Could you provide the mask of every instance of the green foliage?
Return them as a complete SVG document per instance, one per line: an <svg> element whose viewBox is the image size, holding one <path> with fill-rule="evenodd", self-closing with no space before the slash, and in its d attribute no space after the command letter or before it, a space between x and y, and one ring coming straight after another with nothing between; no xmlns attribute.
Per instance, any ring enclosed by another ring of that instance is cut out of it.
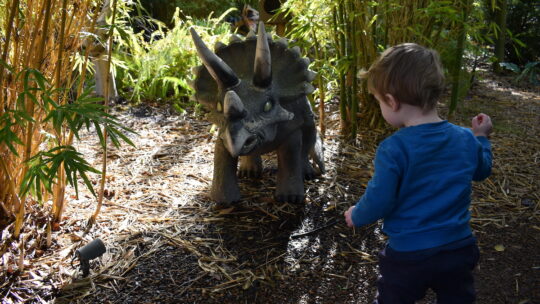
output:
<svg viewBox="0 0 540 304"><path fill-rule="evenodd" d="M30 72L27 71L27 77L25 77L25 92L19 95L15 109L5 109L0 118L0 145L7 146L11 153L17 156L19 156L15 145L23 145L22 141L14 130L15 127L19 127L23 128L25 126L25 122L34 122L34 119L25 112L23 94L30 94L35 100L35 96L28 89L28 81ZM10 73L14 73L14 68L0 59L0 64L7 69ZM16 78L17 80L22 73L19 73ZM40 80L40 83L44 84Z"/></svg>
<svg viewBox="0 0 540 304"><path fill-rule="evenodd" d="M185 108L193 91L188 85L188 80L192 78L190 67L197 65L199 61L188 29L194 25L203 36L213 36L212 40L222 38L230 32L230 26L222 21L228 12L217 18L209 18L205 20L180 19L180 10L177 10L174 17L174 27L167 32L161 26L152 35L150 40L146 41L143 32L135 34L124 19L124 25L121 30L117 31L115 52L116 56L115 64L119 82L120 92L129 100L137 103L144 101L156 101L173 102L177 109ZM129 18L129 14L125 14L125 18ZM162 39L153 39L158 37Z"/></svg>
<svg viewBox="0 0 540 304"><path fill-rule="evenodd" d="M291 21L291 29L287 34L292 40L292 45L298 45L302 51L307 52L306 55L312 59L310 68L318 73L317 81L325 84L329 84L335 94L337 88L335 80L338 74L338 69L342 69L345 61L351 59L345 58L338 58L334 56L335 52L335 48L334 41L332 36L333 32L328 29L332 26L328 17L332 15L332 10L333 6L327 1L312 1L304 2L288 1L283 5L281 9L294 17ZM325 99L331 99L334 95L328 94Z"/></svg>
<svg viewBox="0 0 540 304"><path fill-rule="evenodd" d="M292 19L292 28L288 33L303 50L307 50L308 56L315 58L312 69L321 74L324 81L317 85L319 88L329 82L336 85L328 95L339 96L343 131L354 134L356 117L361 117L361 124L375 127L380 125L381 118L375 103L371 100L363 82L355 77L358 71L367 69L379 53L388 47L405 42L415 42L438 51L446 71L448 83L452 85L452 109L458 106L460 101L467 93L474 71L468 71L463 56L468 54L475 60L486 54L485 45L490 42L494 30L493 23L485 22L485 0L405 1L393 0L385 1L351 0L316 0L312 1L290 0L283 5L283 11L288 12ZM323 54L316 54L317 50Z"/></svg>
<svg viewBox="0 0 540 304"><path fill-rule="evenodd" d="M540 73L540 62L529 62L521 69L517 64L506 62L501 63L501 66L513 72L518 75L515 79L515 83L519 83L525 80L534 85L540 85L540 79L539 81Z"/></svg>
<svg viewBox="0 0 540 304"><path fill-rule="evenodd" d="M536 0L505 0L506 10L502 7L501 0L483 0L481 7L483 13L482 20L486 26L482 33L485 39L482 46L495 45L494 53L496 58L490 58L493 63L505 61L515 63L522 67L529 62L534 62L540 60L540 41L538 38L540 35L540 3ZM504 41L498 41L502 30L501 26L505 27L505 37ZM495 70L499 72L499 67L503 66L500 63L494 66ZM498 24L502 22L503 15L506 15L504 25Z"/></svg>
<svg viewBox="0 0 540 304"><path fill-rule="evenodd" d="M92 185L88 178L87 173L99 173L99 171L91 167L73 147L68 145L61 145L58 136L70 130L75 137L79 138L79 133L84 125L88 129L94 127L101 141L101 145L105 147L104 129L115 146L119 146L121 140L133 146L132 142L123 132L133 132L132 130L121 125L116 118L107 112L105 106L101 104L102 98L90 97L91 88L84 92L80 97L73 101L60 103L57 98L63 96L63 90L53 89L50 83L40 71L28 67L16 75L16 79L23 82L23 91L18 95L16 106L12 109L7 109L0 117L0 143L7 146L14 155L19 157L16 146L24 144L13 128L30 128L29 123L39 124L41 129L54 131L54 135L50 134L46 135L49 139L46 146L51 147L48 151L40 151L26 161L28 168L20 186L20 193L23 197L29 191L41 201L42 195L42 186L47 192L52 192L51 185L57 180L62 169L68 181L78 193L77 178L81 178L90 191L94 194ZM26 100L29 100L47 114L41 121L35 121L26 108Z"/></svg>
<svg viewBox="0 0 540 304"><path fill-rule="evenodd" d="M190 16L195 19L206 19L212 15L220 15L231 8L241 9L244 4L248 4L257 9L257 0L200 0L196 1L188 0L174 0L168 2L174 2L176 7L178 7L186 14L184 15ZM151 0L146 0L146 2L154 2Z"/></svg>
<svg viewBox="0 0 540 304"><path fill-rule="evenodd" d="M516 63L522 66L530 62L534 62L539 61L540 57L540 26L540 2L537 0L510 0L508 5L507 28L512 37L507 41L505 49L505 57L506 61Z"/></svg>
<svg viewBox="0 0 540 304"><path fill-rule="evenodd" d="M508 2L507 23L507 36L504 53L506 62L500 63L500 66L517 74L514 82L519 83L526 81L534 85L538 85L539 81L538 79L539 69L538 63L540 59L540 28L540 6L537 0L513 0ZM492 17L487 14L488 18Z"/></svg>
<svg viewBox="0 0 540 304"><path fill-rule="evenodd" d="M25 117L25 115L18 111L9 110L0 115L0 145L5 145L14 155L19 156L19 155L16 149L15 144L19 145L23 145L23 142L21 140L13 130L14 127L18 125L21 126L24 120L19 119Z"/></svg>
<svg viewBox="0 0 540 304"><path fill-rule="evenodd" d="M313 1L289 0L283 6L282 10L290 14L292 27L288 34L305 50L309 50L308 56L316 58L311 68L320 73L323 80L317 84L319 90L329 82L337 84L327 96L339 95L342 126L342 132L353 137L356 131L357 117L361 117L360 123L366 126L376 127L381 125L382 119L376 103L367 91L366 83L356 77L359 71L368 69L380 52L390 46L405 42L415 42L438 50L445 65L455 75L460 76L461 62L457 60L468 45L463 41L469 28L468 15L470 8L467 1L460 0L444 1L410 1L406 2L395 0L380 2L361 0L323 0ZM452 77L458 84L462 82L459 77ZM456 45L461 32L461 46ZM461 91L456 87L456 92Z"/></svg>
<svg viewBox="0 0 540 304"><path fill-rule="evenodd" d="M110 114L106 111L107 107L99 103L103 100L101 97L91 97L91 89L87 89L75 102L59 105L52 100L48 100L52 107L47 116L45 117L44 122L51 121L53 127L57 133L60 133L62 128L68 128L74 135L78 139L80 139L78 134L84 125L88 131L92 127L94 127L99 138L101 146L104 148L106 144L104 137L103 129L107 134L111 141L116 147L120 147L120 139L125 142L133 146L133 142L123 133L126 132L134 133L134 131L120 124L115 117Z"/></svg>
<svg viewBox="0 0 540 304"><path fill-rule="evenodd" d="M81 153L77 152L75 148L71 146L58 146L46 151L40 151L26 162L29 168L22 181L20 192L21 196L26 195L29 191L41 201L42 197L42 185L48 192L52 192L51 186L56 180L60 172L60 168L63 168L68 182L74 188L78 195L78 187L77 182L79 175L88 189L95 195L93 187L87 175L88 172L97 173L101 172L89 165L87 161L83 158Z"/></svg>
<svg viewBox="0 0 540 304"><path fill-rule="evenodd" d="M139 18L138 22L145 23L144 19L149 17L164 23L169 28L173 28L175 23L174 16L176 9L180 9L180 16L183 20L187 20L188 16L194 19L206 19L211 16L218 16L234 7L239 11L247 4L256 9L258 8L258 0L201 0L197 1L183 0L136 0L140 6L136 7L137 16L132 16L132 20Z"/></svg>

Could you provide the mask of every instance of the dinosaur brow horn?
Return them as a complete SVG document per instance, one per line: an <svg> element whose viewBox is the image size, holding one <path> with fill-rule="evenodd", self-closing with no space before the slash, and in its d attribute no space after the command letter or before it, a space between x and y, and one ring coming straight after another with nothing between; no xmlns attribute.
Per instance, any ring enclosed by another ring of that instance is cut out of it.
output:
<svg viewBox="0 0 540 304"><path fill-rule="evenodd" d="M271 83L272 78L271 63L271 55L267 35L263 22L259 23L258 37L257 41L255 59L254 66L254 70L253 83L257 86L263 88L268 87Z"/></svg>
<svg viewBox="0 0 540 304"><path fill-rule="evenodd" d="M236 86L239 82L238 78L230 67L219 57L211 51L208 48L197 33L194 28L190 28L190 32L195 45L199 56L208 70L211 76L219 83L225 87L228 88Z"/></svg>

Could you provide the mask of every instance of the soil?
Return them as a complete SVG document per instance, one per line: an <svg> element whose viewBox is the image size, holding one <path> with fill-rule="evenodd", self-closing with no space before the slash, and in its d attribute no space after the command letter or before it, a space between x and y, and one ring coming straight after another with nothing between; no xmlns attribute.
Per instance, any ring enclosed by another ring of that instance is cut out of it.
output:
<svg viewBox="0 0 540 304"><path fill-rule="evenodd" d="M372 160L377 143L392 131L361 130L354 141L346 141L339 136L339 119L336 113L328 118L325 142L326 174L306 183L306 200L304 204L276 203L272 198L275 187L276 156L271 154L263 159L265 167L261 180L240 179L242 202L229 206L217 206L207 197L212 178L214 133L195 108L182 115L172 113L165 107L143 106L132 108L117 104L115 112L123 123L138 133L129 135L136 147L124 145L109 152L106 198L95 224L85 233L87 220L96 208L95 200L81 184L79 196L71 191L63 222L54 235L53 245L43 256L34 258L28 267L35 276L7 276L11 282L1 294L4 303L41 302L68 303L371 303L376 290L377 253L386 241L378 223L354 230L346 226L341 214L361 196L372 173ZM486 181L474 184L472 200L472 226L479 243L481 257L476 274L478 304L517 303L540 303L540 138L540 92L536 89L517 88L505 78L490 79L480 79L451 121L466 126L470 124L470 118L480 111L491 115L496 129L491 138L494 156L493 175ZM96 238L103 240L108 252L91 262L90 276L85 278L80 275L77 260L73 266L69 264L74 250ZM77 147L95 167L100 168L102 153L92 132L87 132L81 139ZM322 230L295 239L290 236L325 226ZM429 292L423 303L435 303L434 295ZM100 177L94 176L92 180L97 189ZM328 113L337 106L330 102ZM326 225L337 219L336 225Z"/></svg>

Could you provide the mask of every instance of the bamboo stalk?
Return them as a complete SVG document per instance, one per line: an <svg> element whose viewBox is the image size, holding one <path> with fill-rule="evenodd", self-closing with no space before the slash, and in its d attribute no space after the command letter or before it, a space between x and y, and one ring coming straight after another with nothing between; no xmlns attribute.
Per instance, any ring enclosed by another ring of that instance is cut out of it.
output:
<svg viewBox="0 0 540 304"><path fill-rule="evenodd" d="M64 203L64 196L65 182L66 178L63 164L61 164L59 170L59 174L57 182L55 186L55 196L53 206L53 221L60 221ZM55 85L57 88L61 87L60 78L62 68L64 43L66 25L67 7L67 0L62 0L61 16L60 39L59 45L58 56L56 70ZM63 143L63 138L62 134L57 134L57 138L58 142ZM57 99L60 104L60 91L57 94ZM64 95L64 100L67 93L67 89Z"/></svg>
<svg viewBox="0 0 540 304"><path fill-rule="evenodd" d="M13 24L13 21L15 17L15 12L16 12L19 5L19 0L14 0L12 4L6 26L6 38L3 51L2 52L2 56L1 58L3 62L7 62L7 57L10 43L11 39L12 28L11 24ZM4 71L5 68L2 66L0 66L0 84L2 84L3 83ZM3 93L4 89L0 88L0 103L4 105L3 98Z"/></svg>
<svg viewBox="0 0 540 304"><path fill-rule="evenodd" d="M92 51L94 44L90 43L86 48L85 56L85 60L84 61L79 84L77 90L77 95L81 95L82 93L83 86L86 75L87 65L89 61L89 56ZM97 20L99 16L99 12L103 9L103 5L97 7L97 8L92 18L92 20L89 32L94 33ZM72 139L74 134L70 134L70 138Z"/></svg>
<svg viewBox="0 0 540 304"><path fill-rule="evenodd" d="M52 221L56 222L60 221L65 205L65 197L66 177L62 166L59 171L58 182L55 192L55 202L53 205L53 216ZM81 95L84 82L84 79L86 79L87 65L89 61L89 56L92 51L94 44L89 44L86 49L85 56L79 82L77 89L77 96ZM88 31L94 33L96 23L104 4L97 7L91 19L91 24ZM69 129L66 134L62 135L58 142L62 142L66 145L71 145L74 138L74 133ZM65 90L62 100L67 100L67 90ZM85 12L88 8L88 1L83 12ZM71 78L69 83L67 87L71 87ZM79 32L82 22L78 28L77 32ZM73 20L74 13L70 19ZM70 28L65 31L69 32Z"/></svg>
<svg viewBox="0 0 540 304"><path fill-rule="evenodd" d="M94 45L93 43L89 43L86 47L85 57L84 59L83 66L81 71L80 80L77 89L77 96L81 96L82 92L85 78L86 80L87 66L89 61L89 57L92 52ZM91 19L91 24L89 28L89 33L94 33L97 21L100 13L106 3L102 3L102 4L97 6ZM68 134L66 143L70 146L73 141L74 137L74 133L68 130ZM87 7L88 9L88 4Z"/></svg>
<svg viewBox="0 0 540 304"><path fill-rule="evenodd" d="M349 37L351 49L352 62L354 63L350 68L350 72L352 84L350 87L350 97L351 109L349 118L350 120L350 128L349 135L352 139L356 137L357 129L357 119L358 107L359 101L357 97L358 88L357 84L358 84L356 77L358 69L359 55L360 49L356 47L358 46L356 41L357 33L357 28L358 22L356 22L358 18L356 11L354 0L351 0L349 4L349 11L352 16L351 16L350 20L352 20L350 27L350 37Z"/></svg>
<svg viewBox="0 0 540 304"><path fill-rule="evenodd" d="M507 12L508 0L494 0L496 6L493 9L495 15L494 18L498 28L495 32L495 39L494 50L495 60L493 63L493 68L495 73L501 73L502 69L500 63L504 62L505 49L506 37L506 33L507 25L506 27Z"/></svg>
<svg viewBox="0 0 540 304"><path fill-rule="evenodd" d="M107 142L108 134L106 129L104 129L103 136L104 140L102 164L102 177L100 182L100 186L96 210L92 216L89 220L88 225L90 227L94 224L100 211L102 204L104 196L105 185L107 169L107 154L108 156ZM105 78L105 98L104 102L106 107L106 112L108 112L109 98L110 91L109 93L110 72L112 53L113 32L115 23L117 4L117 0L113 0L112 17L111 25L109 33L108 52L107 65L107 74Z"/></svg>
<svg viewBox="0 0 540 304"><path fill-rule="evenodd" d="M43 24L42 35L40 46L34 63L34 67L39 68L42 62L45 49L45 45L47 38L46 33L48 33L49 21L51 16L51 12L52 4L51 0L46 0L45 5L45 15ZM24 153L24 157L25 161L29 160L31 155L32 149L32 142L34 130L34 124L28 121L27 126L26 141ZM27 198L23 197L17 213L14 232L14 237L18 239L22 226L22 222L24 217L25 211L25 202ZM32 117L34 116L35 104L31 101L27 103L27 113ZM24 165L21 176L25 176L28 169L28 167Z"/></svg>
<svg viewBox="0 0 540 304"><path fill-rule="evenodd" d="M338 71L339 75L338 82L339 80L340 94L340 132L342 135L346 135L349 129L347 115L348 108L347 104L346 83L346 77L344 71ZM335 26L336 38L338 54L339 58L344 58L346 55L346 44L345 34L343 29L345 17L344 14L343 4L340 2L336 11L335 12Z"/></svg>
<svg viewBox="0 0 540 304"><path fill-rule="evenodd" d="M47 6L51 0L43 2L42 1L43 7L39 8L39 12L44 10L47 12L44 14L38 14L38 21L34 23L37 26L31 30L31 25L27 23L25 24L28 33L32 33L31 38L26 40L23 51L26 51L27 56L23 62L22 67L27 67L31 64L30 60L35 57L30 54L29 50L34 50L35 44L38 40L38 36L40 32L39 25L43 22L43 18L45 18L45 15L51 10L47 10ZM27 10L27 15L33 16L32 9L29 4ZM30 45L27 44L30 43Z"/></svg>
<svg viewBox="0 0 540 304"><path fill-rule="evenodd" d="M30 76L30 84L23 81L27 71L33 70L46 80L44 90L60 89L54 96L58 104L66 103L68 91L61 89L70 87L74 78L71 73L74 62L70 60L70 54L77 51L80 29L89 25L93 19L87 18L90 14L87 10L95 2L90 0L47 0L43 1L27 0L11 0L6 2L5 22L2 23L2 32L6 35L0 48L0 58L12 68L13 72L6 72L4 66L0 67L0 115L5 115L9 119L16 118L10 113L25 112L26 116L32 118L32 123L26 121L22 124L4 125L0 127L7 127L21 140L23 144L14 143L14 152L5 145L0 146L0 214L8 218L0 223L6 225L13 224L13 237L9 242L18 242L18 247L25 243L21 237L28 210L36 210L35 201L30 193L20 196L19 192L31 164L25 162L45 147L40 147L43 143L45 132L55 134L57 141L53 142L59 146L71 141L74 137L66 132L67 128L55 129L51 123L42 121L50 109L45 108L40 90L32 89L41 84ZM53 203L54 214L59 221L65 205L64 196L67 182L65 170L62 166L54 178L55 183L53 191L50 195ZM34 190L46 201L49 199L49 193L42 184ZM16 261L19 265L21 271L24 260L24 250L19 250ZM77 9L69 10L72 3ZM28 92L36 96L21 95ZM52 236L48 233L48 244ZM55 10L55 6L63 9ZM22 100L18 96L26 96Z"/></svg>
<svg viewBox="0 0 540 304"><path fill-rule="evenodd" d="M317 84L319 91L319 129L322 137L324 138L326 133L325 118L325 86L322 74L320 72L317 76ZM316 57L319 62L322 60L322 56L321 52L319 48L315 48L315 53ZM314 32L311 32L311 37L314 41L315 45L319 45L318 39Z"/></svg>
<svg viewBox="0 0 540 304"><path fill-rule="evenodd" d="M21 53L19 47L15 47L13 59L11 62L14 63L19 63L19 57ZM19 46L20 44L20 36L16 31L13 37L13 45L15 46ZM21 20L19 14L16 14L15 21L15 29L19 29ZM15 66L12 67L17 71L19 67ZM7 107L11 108L11 104ZM2 81L0 81L1 85Z"/></svg>
<svg viewBox="0 0 540 304"><path fill-rule="evenodd" d="M4 173L7 178L7 187L10 194L16 199L18 206L22 205L22 203L19 198L19 197L16 192L16 187L14 182L10 174L6 164L4 158L0 158L0 164ZM3 209L5 209L6 215L10 216L8 217L13 217L13 213L4 206L3 205Z"/></svg>
<svg viewBox="0 0 540 304"><path fill-rule="evenodd" d="M451 100L449 108L449 117L451 118L455 109L456 109L458 101L461 76L462 60L464 49L464 45L466 37L466 25L469 14L470 0L461 0L462 18L461 22L459 26L455 59L455 64L452 68L452 85Z"/></svg>
<svg viewBox="0 0 540 304"><path fill-rule="evenodd" d="M58 59L57 61L58 63L56 67L55 83L56 87L60 87L60 81L61 71L63 67L63 55L65 35L66 20L67 10L67 0L62 0L61 17L60 38L58 52Z"/></svg>

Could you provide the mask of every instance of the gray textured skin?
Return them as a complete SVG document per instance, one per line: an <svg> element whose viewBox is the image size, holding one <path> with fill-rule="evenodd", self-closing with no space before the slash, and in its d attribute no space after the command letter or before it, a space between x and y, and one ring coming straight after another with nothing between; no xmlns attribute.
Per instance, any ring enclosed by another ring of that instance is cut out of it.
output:
<svg viewBox="0 0 540 304"><path fill-rule="evenodd" d="M219 135L215 144L214 171L210 197L216 202L229 203L240 200L240 194L237 175L241 177L256 178L261 176L262 168L261 155L273 151L277 151L278 165L275 197L277 201L296 203L304 200L304 178L311 179L316 175L324 172L322 145L316 131L313 112L305 94L313 90L309 82L314 78L314 73L306 69L309 62L300 57L297 49L288 49L284 41L274 42L267 37L262 22L259 26L258 39L252 34L244 41L233 40L229 47L221 44L216 47L217 55L208 49L194 29L190 30L204 67L196 70L197 76L194 86L196 91L195 98L210 110L208 118L219 127ZM314 169L309 160L311 154L319 170ZM277 58L272 62L272 54Z"/></svg>

